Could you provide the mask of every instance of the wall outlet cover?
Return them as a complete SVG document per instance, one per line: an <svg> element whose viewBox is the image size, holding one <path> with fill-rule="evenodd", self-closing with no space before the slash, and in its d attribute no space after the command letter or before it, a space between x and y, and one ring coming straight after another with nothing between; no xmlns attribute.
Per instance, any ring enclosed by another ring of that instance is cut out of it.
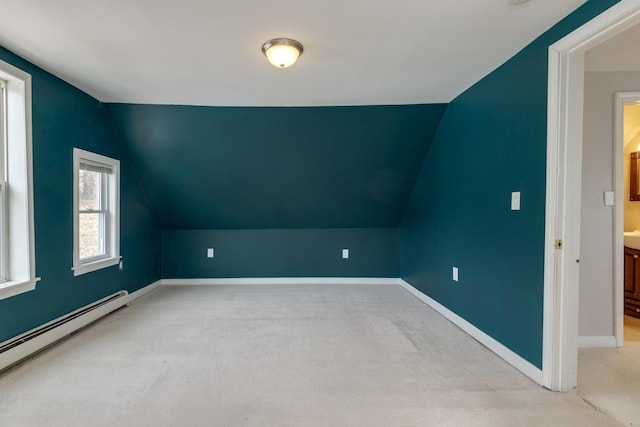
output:
<svg viewBox="0 0 640 427"><path fill-rule="evenodd" d="M345 249L347 248L343 249L342 250L342 258L344 259L348 259L349 257L349 249Z"/></svg>
<svg viewBox="0 0 640 427"><path fill-rule="evenodd" d="M207 251L207 257L210 258L214 258L214 248L208 248Z"/></svg>
<svg viewBox="0 0 640 427"><path fill-rule="evenodd" d="M511 210L520 210L520 205L521 193L519 192L512 192L511 199Z"/></svg>
<svg viewBox="0 0 640 427"><path fill-rule="evenodd" d="M459 272L457 267L453 267L452 272L452 279L457 282L459 278Z"/></svg>

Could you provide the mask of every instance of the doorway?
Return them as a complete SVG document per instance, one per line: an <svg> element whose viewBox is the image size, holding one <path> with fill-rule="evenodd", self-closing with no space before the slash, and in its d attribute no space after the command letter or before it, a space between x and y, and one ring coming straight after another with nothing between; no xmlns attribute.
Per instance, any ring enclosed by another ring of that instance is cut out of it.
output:
<svg viewBox="0 0 640 427"><path fill-rule="evenodd" d="M623 279L634 278L636 260L640 261L640 251L624 247L631 245L640 247L640 240L624 242L622 230L628 231L640 228L640 203L630 201L630 186L631 152L637 151L640 143L640 92L618 92L622 90L640 89L640 70L630 70L628 66L613 67L614 61L600 54L623 50L625 45L616 42L631 35L640 39L639 25L585 52L584 115L581 218L579 337L577 395L625 425L631 425L640 418L640 410L636 402L640 401L640 386L637 381L640 357L640 342L634 320L640 320L623 315Z"/></svg>
<svg viewBox="0 0 640 427"><path fill-rule="evenodd" d="M640 333L640 319L635 317L640 317L640 290L635 284L636 271L640 274L640 231L640 205L638 173L638 165L640 150L640 92L616 93L615 102L615 110L616 128L615 145L622 148L621 161L624 166L620 168L625 172L622 173L623 203L619 210L623 211L624 237L623 267L619 268L625 272L621 274L622 284L616 288L616 328L619 333L617 337L617 346L622 347L625 343L624 335L628 335L633 344ZM634 82L640 89L640 70L634 74ZM640 24L635 31L640 38ZM618 177L623 171L617 170Z"/></svg>
<svg viewBox="0 0 640 427"><path fill-rule="evenodd" d="M546 208L543 355L543 384L552 390L566 391L576 389L578 372L579 286L580 270L581 208L585 51L640 23L640 5L636 2L621 2L551 46L549 52L548 130L547 147L547 187ZM615 204L621 206L621 192L617 192ZM623 245L615 245L620 251Z"/></svg>

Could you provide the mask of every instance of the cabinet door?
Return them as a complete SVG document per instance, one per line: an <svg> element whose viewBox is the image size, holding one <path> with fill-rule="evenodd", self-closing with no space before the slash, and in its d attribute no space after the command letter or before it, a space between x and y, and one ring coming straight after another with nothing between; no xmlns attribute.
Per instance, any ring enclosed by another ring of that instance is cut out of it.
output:
<svg viewBox="0 0 640 427"><path fill-rule="evenodd" d="M625 247L624 254L624 288L625 296L631 296L635 294L636 290L635 281L637 272L636 265L638 259L638 255L634 253L634 251L630 249Z"/></svg>
<svg viewBox="0 0 640 427"><path fill-rule="evenodd" d="M636 251L634 261L634 269L635 273L634 278L632 285L632 289L629 290L629 294L625 293L628 296L637 300L640 300L640 251Z"/></svg>

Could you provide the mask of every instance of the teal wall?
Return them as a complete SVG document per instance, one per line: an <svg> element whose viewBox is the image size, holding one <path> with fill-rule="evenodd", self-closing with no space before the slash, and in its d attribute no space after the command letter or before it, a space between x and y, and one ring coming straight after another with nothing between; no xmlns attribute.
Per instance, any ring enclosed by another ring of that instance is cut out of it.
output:
<svg viewBox="0 0 640 427"><path fill-rule="evenodd" d="M546 136L548 49L550 45L617 2L613 0L591 0L552 28L507 62L450 103L427 154L402 222L400 248L401 276L414 286L508 347L539 368L542 364L543 289ZM510 196L512 191L522 192L522 211L510 211ZM452 266L459 267L460 282L452 282Z"/></svg>
<svg viewBox="0 0 640 427"><path fill-rule="evenodd" d="M122 288L133 291L163 277L340 276L401 277L536 365L541 367L546 129L547 50L549 45L612 5L616 0L591 0L448 105L280 108L163 106L103 104L0 47L0 58L33 74L33 133L37 276L43 277L35 291L0 301L0 342ZM125 268L121 273L116 266L74 278L72 271L72 147L77 147L122 159L121 249ZM522 191L522 211L509 211L510 192ZM460 267L460 283L451 282L451 266ZM341 247L352 249L350 261L340 259ZM207 246L217 249L213 261L205 257Z"/></svg>
<svg viewBox="0 0 640 427"><path fill-rule="evenodd" d="M164 229L239 229L397 227L424 157L446 106L442 104L424 105L339 107L214 107L108 104L108 109L125 140Z"/></svg>
<svg viewBox="0 0 640 427"><path fill-rule="evenodd" d="M163 278L289 277L399 277L398 244L398 228L362 229L275 229L253 230L163 230ZM206 249L213 247L216 255L212 259L206 258ZM341 257L343 248L350 249L350 258L345 260Z"/></svg>
<svg viewBox="0 0 640 427"><path fill-rule="evenodd" d="M43 279L37 285L36 290L0 301L0 342L78 308L121 289L134 291L157 280L160 274L160 255L161 234L157 221L152 214L128 156L101 103L57 78L0 47L0 59L32 74L33 168L36 274ZM72 273L72 150L73 146L121 159L121 252L124 262L124 270L120 272L116 266L75 277Z"/></svg>

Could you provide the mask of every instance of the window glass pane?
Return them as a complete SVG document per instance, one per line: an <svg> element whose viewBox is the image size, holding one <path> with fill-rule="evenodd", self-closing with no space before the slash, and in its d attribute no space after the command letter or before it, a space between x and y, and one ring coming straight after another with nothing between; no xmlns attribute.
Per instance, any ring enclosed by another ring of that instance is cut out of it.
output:
<svg viewBox="0 0 640 427"><path fill-rule="evenodd" d="M9 243L6 238L8 238L5 227L7 223L6 220L6 211L5 194L6 186L4 180L6 179L5 172L5 159L4 154L6 151L6 132L5 134L6 112L5 85L4 80L0 80L0 282L7 281L6 272L7 250Z"/></svg>
<svg viewBox="0 0 640 427"><path fill-rule="evenodd" d="M4 192L4 183L0 183L0 283L7 280L5 273L6 268L5 261L6 261L5 254L6 248L8 245L5 227L4 226L6 220L5 217L5 212L6 208Z"/></svg>
<svg viewBox="0 0 640 427"><path fill-rule="evenodd" d="M79 258L82 259L91 258L105 255L104 234L104 213L79 213Z"/></svg>
<svg viewBox="0 0 640 427"><path fill-rule="evenodd" d="M103 174L84 170L79 170L79 210L101 210L101 191L102 187L101 185Z"/></svg>

